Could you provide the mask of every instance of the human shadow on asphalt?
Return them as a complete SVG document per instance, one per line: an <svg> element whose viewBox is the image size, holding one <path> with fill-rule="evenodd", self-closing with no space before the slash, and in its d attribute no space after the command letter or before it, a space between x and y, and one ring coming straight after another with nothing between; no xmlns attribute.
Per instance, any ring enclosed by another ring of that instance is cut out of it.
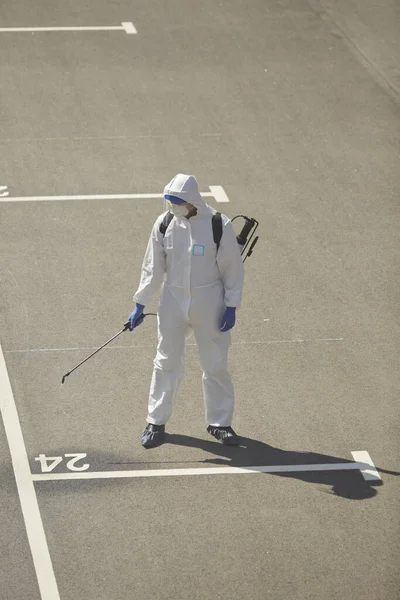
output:
<svg viewBox="0 0 400 600"><path fill-rule="evenodd" d="M166 443L182 446L198 448L219 456L207 459L203 462L226 466L239 467L290 465L327 464L336 463L350 463L355 461L334 456L304 451L289 451L277 448L260 441L240 436L240 446L229 446L216 442L179 434L166 434ZM383 485L383 481L366 481L359 470L342 471L334 470L332 471L306 471L266 473L264 474L301 480L305 482L330 486L330 493L345 498L355 500L361 500L374 497L377 493L376 487ZM400 473L376 467L379 472L394 475L400 475Z"/></svg>

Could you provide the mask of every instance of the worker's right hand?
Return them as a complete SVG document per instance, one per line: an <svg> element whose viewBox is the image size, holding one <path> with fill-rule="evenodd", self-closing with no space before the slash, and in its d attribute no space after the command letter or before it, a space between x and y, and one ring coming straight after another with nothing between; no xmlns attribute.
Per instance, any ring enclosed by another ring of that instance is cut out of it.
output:
<svg viewBox="0 0 400 600"><path fill-rule="evenodd" d="M129 326L130 331L131 331L136 327L143 323L143 319L144 321L143 313L145 306L138 303L136 303L135 307L131 314L130 314L128 318Z"/></svg>

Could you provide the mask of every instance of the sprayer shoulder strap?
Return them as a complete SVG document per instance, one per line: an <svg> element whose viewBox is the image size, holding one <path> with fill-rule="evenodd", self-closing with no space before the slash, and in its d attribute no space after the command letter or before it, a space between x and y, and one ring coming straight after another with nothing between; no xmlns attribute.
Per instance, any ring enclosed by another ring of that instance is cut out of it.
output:
<svg viewBox="0 0 400 600"><path fill-rule="evenodd" d="M213 236L214 242L217 246L217 251L218 251L222 235L223 230L221 213L220 212L216 212L212 217L212 222Z"/></svg>
<svg viewBox="0 0 400 600"><path fill-rule="evenodd" d="M167 212L164 217L162 222L159 227L159 230L162 235L165 236L166 231L170 223L173 218L173 214L171 212Z"/></svg>
<svg viewBox="0 0 400 600"><path fill-rule="evenodd" d="M217 245L217 250L218 250L222 236L222 232L223 230L221 212L216 212L212 217L212 226L214 243ZM164 236L169 225L173 217L173 213L169 212L165 214L165 215L159 227L160 233Z"/></svg>

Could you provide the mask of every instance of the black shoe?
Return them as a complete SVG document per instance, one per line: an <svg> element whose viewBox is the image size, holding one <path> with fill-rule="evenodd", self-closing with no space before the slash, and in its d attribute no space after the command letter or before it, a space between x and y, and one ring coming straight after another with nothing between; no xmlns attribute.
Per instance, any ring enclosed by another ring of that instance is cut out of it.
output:
<svg viewBox="0 0 400 600"><path fill-rule="evenodd" d="M207 428L207 432L209 433L218 440L227 445L239 445L239 438L231 427L220 427L209 425Z"/></svg>
<svg viewBox="0 0 400 600"><path fill-rule="evenodd" d="M141 441L143 447L147 448L151 448L162 444L165 438L165 425L157 425L149 423L148 424L142 434Z"/></svg>

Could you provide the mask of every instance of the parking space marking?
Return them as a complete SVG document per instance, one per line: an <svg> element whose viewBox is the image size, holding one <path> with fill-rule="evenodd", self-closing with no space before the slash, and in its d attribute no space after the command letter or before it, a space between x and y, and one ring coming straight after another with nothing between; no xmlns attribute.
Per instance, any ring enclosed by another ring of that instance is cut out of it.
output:
<svg viewBox="0 0 400 600"><path fill-rule="evenodd" d="M365 468L361 469L361 473L365 480L370 481L377 481L382 480L368 452L364 451L355 451L351 453L354 459L354 460L362 462Z"/></svg>
<svg viewBox="0 0 400 600"><path fill-rule="evenodd" d="M199 468L110 471L79 471L59 473L47 473L35 474L31 472L16 405L1 345L0 346L0 410L9 447L16 484L29 544L42 600L60 600L60 597L35 490L34 482L73 480L165 477L178 476L223 475L265 473L285 473L359 470L366 481L381 481L380 475L367 451L351 451L355 462L305 464L299 465L275 465L236 467L232 466ZM79 459L86 456L86 454L65 454L67 458ZM87 468L86 464L80 468Z"/></svg>
<svg viewBox="0 0 400 600"><path fill-rule="evenodd" d="M365 462L358 462L315 464L262 466L234 467L197 468L169 469L138 470L116 471L104 471L92 472L88 471L76 473L58 473L32 474L32 479L37 482L44 481L87 479L139 478L152 477L188 476L209 475L222 475L264 473L305 472L351 470L359 470L363 472L368 467L373 464L367 451L357 453L365 457Z"/></svg>
<svg viewBox="0 0 400 600"><path fill-rule="evenodd" d="M6 366L2 349L0 344L0 408L11 456L15 479L30 548L42 600L60 600L58 588L48 547L31 472L16 406Z"/></svg>
<svg viewBox="0 0 400 600"><path fill-rule="evenodd" d="M4 197L0 196L0 202L18 202L41 201L58 201L91 200L107 200L130 199L162 199L165 195L158 193L138 193L134 194L109 194L81 195L65 195L43 196L29 196L15 197L8 195ZM218 202L229 202L229 199L223 187L218 185L219 186L209 186L210 192L200 193L204 197L212 197ZM1 189L7 189L4 185Z"/></svg>
<svg viewBox="0 0 400 600"><path fill-rule="evenodd" d="M232 346L239 345L258 345L281 344L300 344L307 343L330 342L344 341L344 338L319 338L315 339L298 339L276 340L246 341L232 342ZM57 352L79 351L88 350L94 350L99 347L91 346L89 347L76 347L42 348L36 348L12 350L5 350L5 354L26 353ZM105 350L143 348L154 347L154 344L119 345L108 346ZM190 342L185 345L190 346L197 347L196 342Z"/></svg>
<svg viewBox="0 0 400 600"><path fill-rule="evenodd" d="M179 134L172 132L168 133L158 134L153 133L149 134L125 135L117 135L113 136L109 135L97 136L79 136L63 137L59 136L45 137L47 136L39 137L31 137L19 138L15 137L11 138L2 138L0 142L20 143L24 142L28 143L32 142L57 141L74 141L121 140L152 139L158 139L175 137L190 137L192 138L196 136L201 137L222 137L222 133L207 133L179 132Z"/></svg>
<svg viewBox="0 0 400 600"><path fill-rule="evenodd" d="M222 186L209 186L211 193L215 198L217 202L221 202L221 203L225 202L229 202L229 199L224 190Z"/></svg>
<svg viewBox="0 0 400 600"><path fill-rule="evenodd" d="M124 31L128 34L137 34L137 30L132 22L123 22L118 26L70 26L48 27L12 27L0 28L0 33L12 33L35 32L49 32L72 31L116 31L114 30Z"/></svg>

